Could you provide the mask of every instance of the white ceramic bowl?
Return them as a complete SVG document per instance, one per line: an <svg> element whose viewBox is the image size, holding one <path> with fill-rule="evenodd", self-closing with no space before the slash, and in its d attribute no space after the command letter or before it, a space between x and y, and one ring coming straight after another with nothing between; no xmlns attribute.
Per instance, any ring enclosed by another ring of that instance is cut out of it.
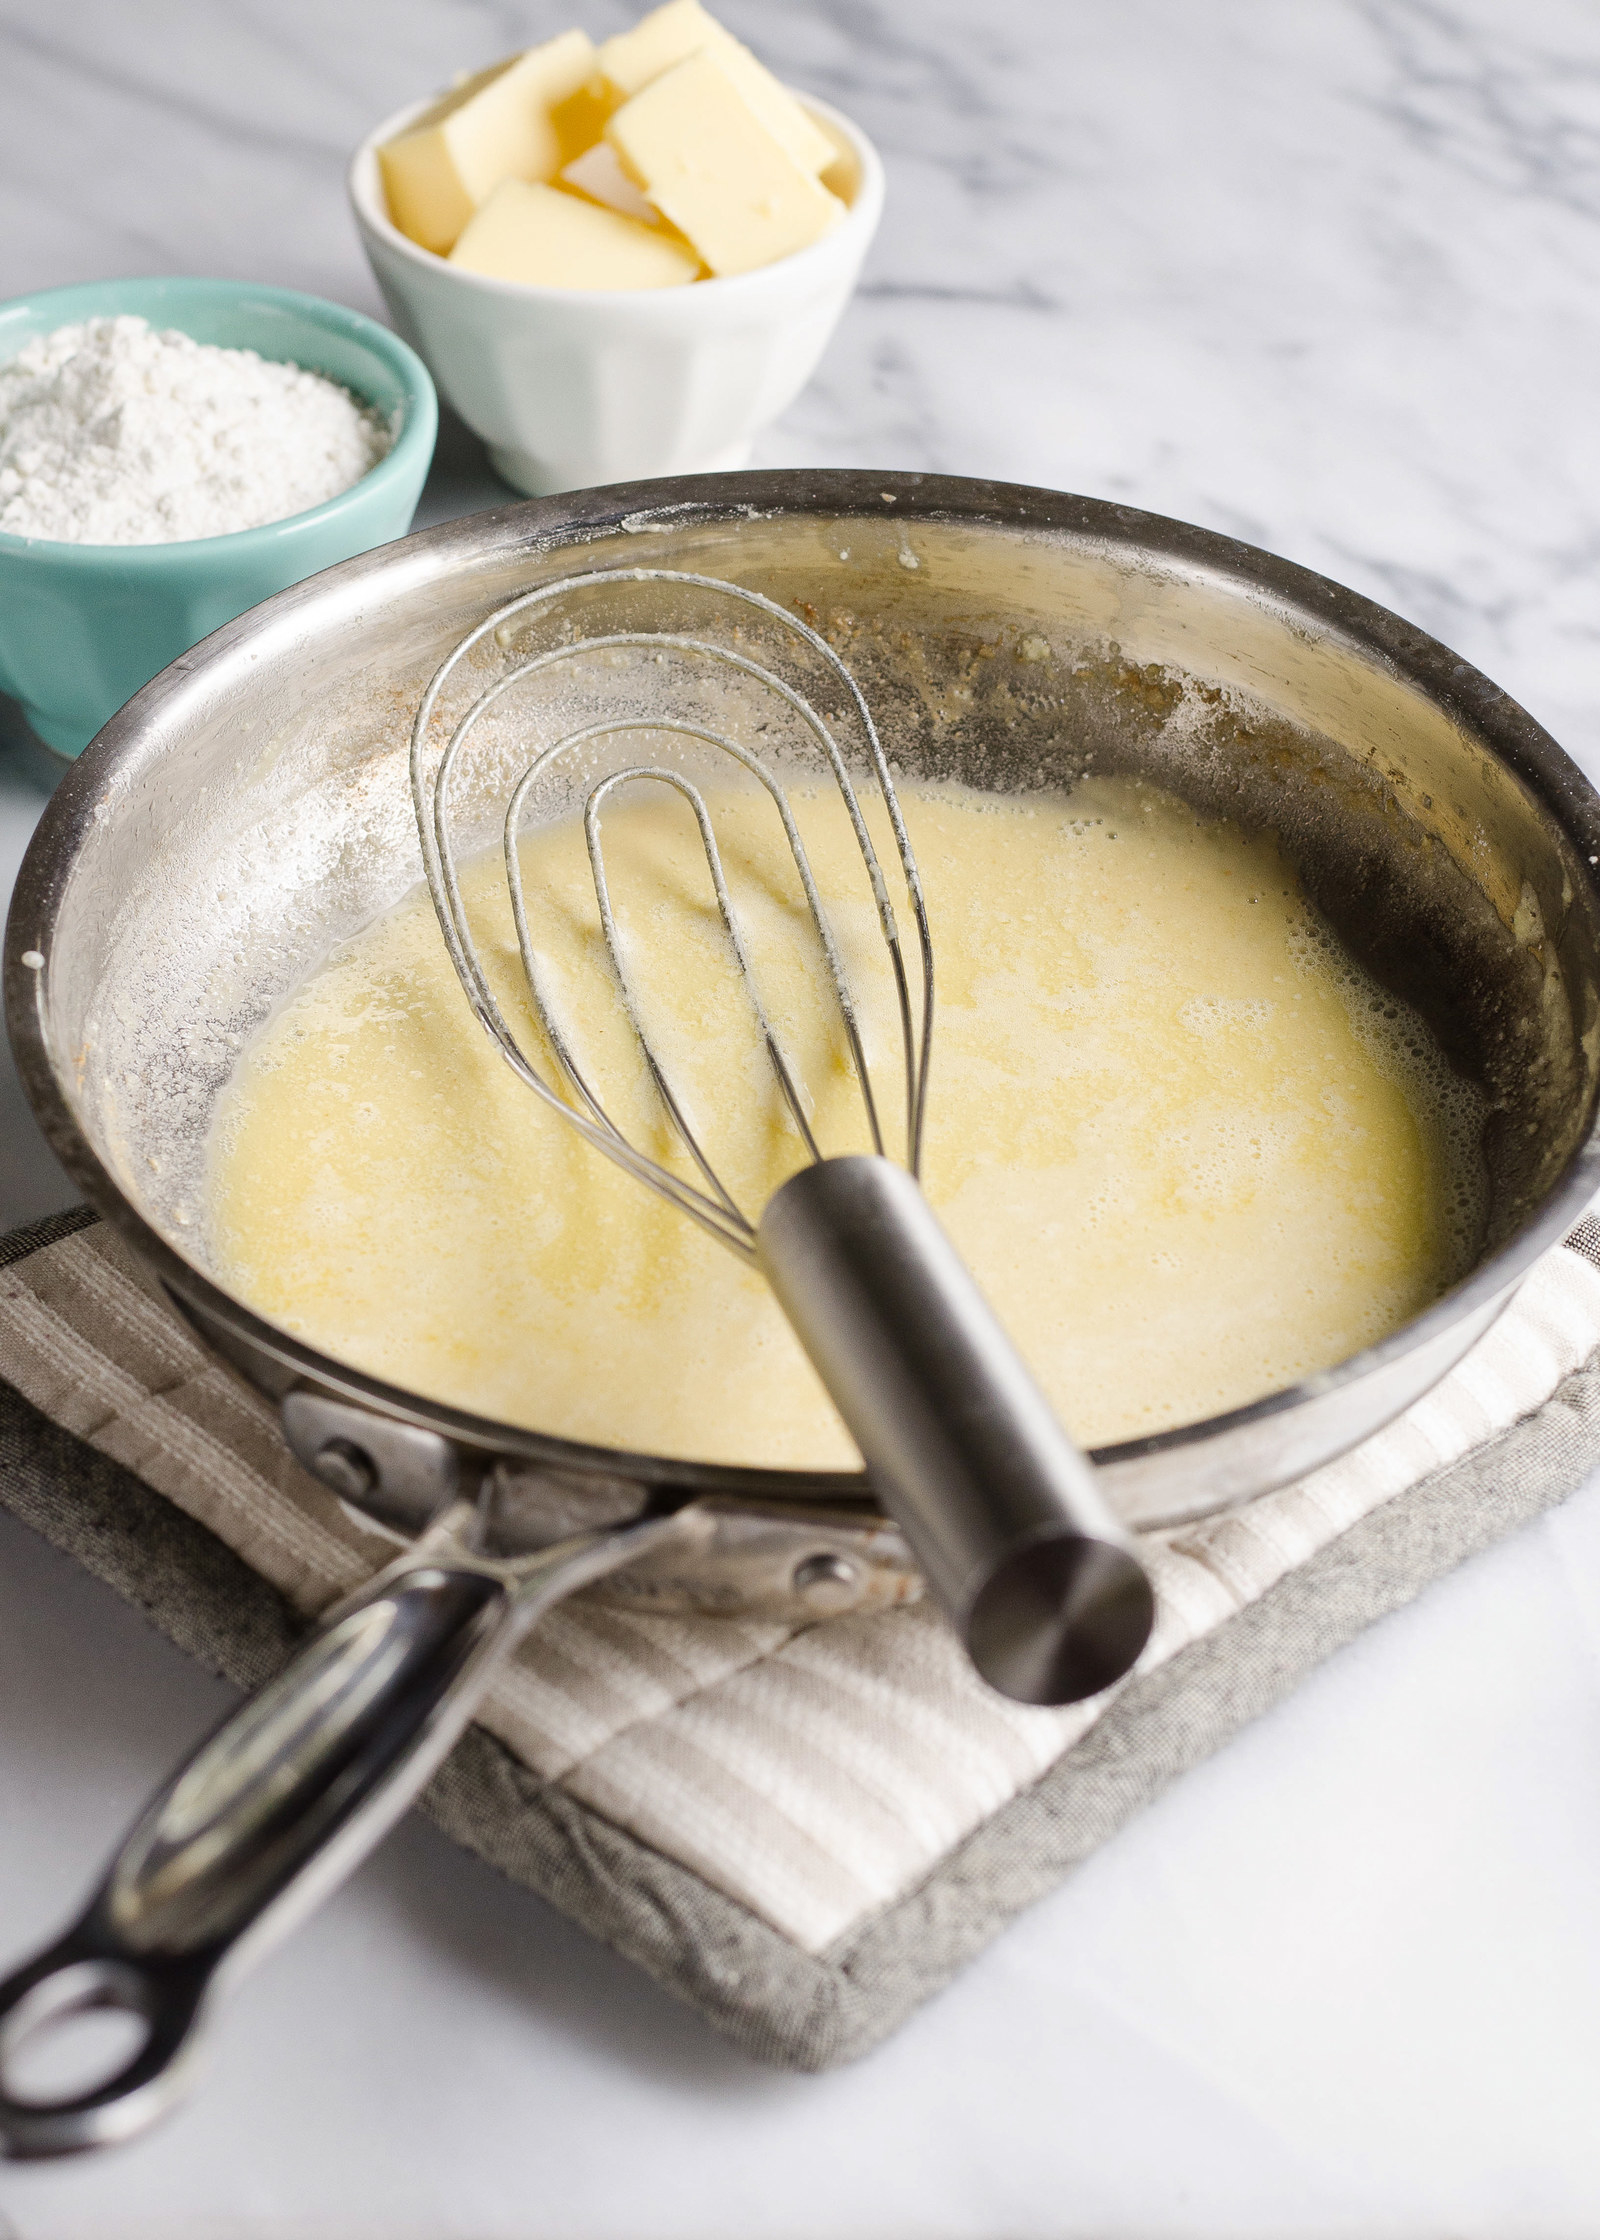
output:
<svg viewBox="0 0 1600 2240"><path fill-rule="evenodd" d="M349 167L349 193L365 248L396 326L426 362L442 395L485 441L497 470L517 488L534 495L625 480L742 467L756 435L786 409L811 375L847 302L882 211L883 166L873 146L850 121L818 101L805 103L853 152L855 177L846 220L825 240L751 273L666 289L592 291L524 286L465 271L412 243L389 219L375 150L431 106L432 96L392 116L363 142Z"/></svg>

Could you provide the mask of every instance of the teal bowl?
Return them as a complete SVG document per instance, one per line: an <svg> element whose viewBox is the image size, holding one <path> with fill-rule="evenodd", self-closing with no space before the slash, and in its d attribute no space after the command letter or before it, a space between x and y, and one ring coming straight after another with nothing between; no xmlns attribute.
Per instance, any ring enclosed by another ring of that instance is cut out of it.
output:
<svg viewBox="0 0 1600 2240"><path fill-rule="evenodd" d="M94 283L46 291L0 306L0 364L12 359L32 337L93 317L131 313L204 343L251 349L266 359L297 364L335 380L391 420L396 435L388 455L352 488L320 506L264 526L217 537L151 545L84 545L0 533L0 689L18 700L37 735L62 755L75 756L132 694L196 642L269 596L319 571L405 534L431 461L437 430L437 402L430 376L418 356L392 332L352 310L292 291L223 280L168 278Z"/></svg>

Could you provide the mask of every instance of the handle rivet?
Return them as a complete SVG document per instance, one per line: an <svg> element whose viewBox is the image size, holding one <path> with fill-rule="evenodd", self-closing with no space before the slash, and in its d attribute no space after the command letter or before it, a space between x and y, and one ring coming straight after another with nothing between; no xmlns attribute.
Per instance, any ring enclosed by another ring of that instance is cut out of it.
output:
<svg viewBox="0 0 1600 2240"><path fill-rule="evenodd" d="M313 1464L314 1473L341 1498L358 1502L371 1493L378 1483L378 1472L370 1456L353 1441L339 1437L328 1441L317 1451Z"/></svg>
<svg viewBox="0 0 1600 2240"><path fill-rule="evenodd" d="M798 1564L792 1576L793 1589L809 1608L823 1614L838 1612L850 1607L858 1597L859 1583L857 1567L842 1555L827 1550L809 1555Z"/></svg>

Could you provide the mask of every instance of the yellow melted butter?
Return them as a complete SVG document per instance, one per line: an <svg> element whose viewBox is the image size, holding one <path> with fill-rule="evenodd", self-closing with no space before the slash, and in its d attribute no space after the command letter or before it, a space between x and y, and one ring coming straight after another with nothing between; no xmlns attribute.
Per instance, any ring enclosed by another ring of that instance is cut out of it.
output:
<svg viewBox="0 0 1600 2240"><path fill-rule="evenodd" d="M1478 1224L1478 1100L1446 1069L1417 1020L1366 982L1322 929L1270 836L1248 836L1136 781L1088 780L1070 794L1001 802L950 788L903 795L933 924L938 998L923 1181L946 1226L1076 1438L1092 1446L1215 1415L1341 1360L1406 1322L1462 1271ZM345 946L261 1029L225 1094L212 1146L207 1237L221 1280L270 1318L356 1367L486 1416L605 1446L770 1466L854 1466L853 1447L758 1275L592 1150L514 1078L468 1010L421 892ZM803 1159L735 981L686 809L663 788L639 789L606 819L607 859L643 1012L702 1141L748 1211ZM716 824L774 1021L798 1056L814 1127L828 1151L868 1147L858 1099L775 815L759 795L717 796ZM609 1110L659 1157L671 1146L603 963L582 830L571 822L529 836L520 860L557 1015ZM896 1012L860 864L836 798L799 796L794 803L854 981L891 1152L904 1125ZM535 1048L498 855L468 867L463 884L499 999Z"/></svg>

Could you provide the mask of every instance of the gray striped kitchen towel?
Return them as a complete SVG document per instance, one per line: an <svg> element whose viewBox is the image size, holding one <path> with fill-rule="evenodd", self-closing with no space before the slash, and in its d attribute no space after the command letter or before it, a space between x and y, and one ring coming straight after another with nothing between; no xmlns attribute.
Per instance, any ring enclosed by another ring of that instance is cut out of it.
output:
<svg viewBox="0 0 1600 2240"><path fill-rule="evenodd" d="M1058 1712L1019 1707L985 1689L929 1605L803 1624L674 1615L575 1601L550 1614L503 1674L475 1727L431 1786L425 1806L450 1833L644 1966L760 2059L817 2069L861 2054L1178 1773L1288 1691L1308 1668L1444 1571L1573 1491L1600 1457L1600 1230L1588 1222L1537 1266L1507 1312L1431 1395L1348 1456L1236 1512L1146 1539L1160 1605L1156 1633L1134 1676L1101 1699ZM0 1501L142 1608L174 1639L244 1685L265 1679L309 1617L388 1557L288 1454L272 1406L211 1357L135 1277L112 1232L79 1209L0 1243Z"/></svg>

